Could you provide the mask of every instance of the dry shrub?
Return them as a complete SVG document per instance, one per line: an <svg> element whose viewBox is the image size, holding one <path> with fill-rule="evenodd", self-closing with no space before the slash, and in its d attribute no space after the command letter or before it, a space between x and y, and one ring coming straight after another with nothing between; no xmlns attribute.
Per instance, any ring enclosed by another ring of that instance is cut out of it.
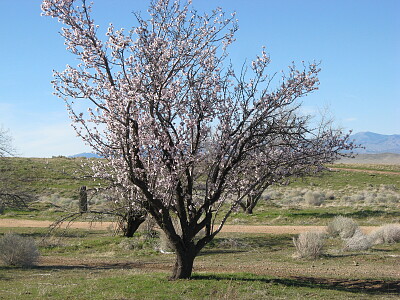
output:
<svg viewBox="0 0 400 300"><path fill-rule="evenodd" d="M152 217L148 216L145 221L141 224L138 230L140 232L147 238L155 238L159 236L159 232L157 230L157 224L155 220Z"/></svg>
<svg viewBox="0 0 400 300"><path fill-rule="evenodd" d="M395 243L400 242L400 224L388 224L383 226L382 226L372 233L371 232L371 237L370 239L376 244L391 243Z"/></svg>
<svg viewBox="0 0 400 300"><path fill-rule="evenodd" d="M219 248L228 249L244 249L249 247L249 245L248 244L243 242L242 240L234 238L223 238L225 239L220 239L220 243L219 241L218 246Z"/></svg>
<svg viewBox="0 0 400 300"><path fill-rule="evenodd" d="M322 192L316 191L309 191L305 193L304 198L306 204L312 206L320 206L325 200L325 196Z"/></svg>
<svg viewBox="0 0 400 300"><path fill-rule="evenodd" d="M296 257L303 258L311 259L315 259L321 256L325 240L325 234L321 232L304 232L299 234L298 238L293 237L293 242L297 250Z"/></svg>
<svg viewBox="0 0 400 300"><path fill-rule="evenodd" d="M328 224L327 229L328 234L333 237L339 236L343 239L348 239L352 237L357 231L359 228L357 223L352 219L347 217L341 216L337 216Z"/></svg>
<svg viewBox="0 0 400 300"><path fill-rule="evenodd" d="M5 234L0 240L0 258L6 265L19 266L33 266L38 259L39 255L38 250L33 239L20 236L20 235L9 233L11 234Z"/></svg>
<svg viewBox="0 0 400 300"><path fill-rule="evenodd" d="M353 236L345 240L344 250L347 251L364 251L370 249L372 245L372 242L370 238L361 232L361 230L357 229Z"/></svg>

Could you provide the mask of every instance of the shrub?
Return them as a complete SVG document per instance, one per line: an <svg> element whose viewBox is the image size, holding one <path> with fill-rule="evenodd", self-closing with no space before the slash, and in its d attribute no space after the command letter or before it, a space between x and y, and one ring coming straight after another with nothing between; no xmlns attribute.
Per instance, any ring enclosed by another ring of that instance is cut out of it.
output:
<svg viewBox="0 0 400 300"><path fill-rule="evenodd" d="M307 205L315 206L319 206L323 203L325 199L325 195L323 193L316 191L309 191L305 193L304 198L305 201Z"/></svg>
<svg viewBox="0 0 400 300"><path fill-rule="evenodd" d="M220 248L227 249L245 249L249 247L249 245L248 244L243 242L242 240L234 238L226 238L222 239L219 239L218 247Z"/></svg>
<svg viewBox="0 0 400 300"><path fill-rule="evenodd" d="M32 266L37 260L39 256L39 253L35 244L34 239L30 238L23 237L19 235L10 233L12 234L5 234L0 240L0 258L6 265L21 266Z"/></svg>
<svg viewBox="0 0 400 300"><path fill-rule="evenodd" d="M395 243L400 242L400 224L390 224L382 226L372 233L370 238L375 244L390 243Z"/></svg>
<svg viewBox="0 0 400 300"><path fill-rule="evenodd" d="M145 221L141 224L138 230L140 232L147 238L155 238L159 236L159 233L156 229L157 225L154 219L153 218L148 216Z"/></svg>
<svg viewBox="0 0 400 300"><path fill-rule="evenodd" d="M352 237L356 232L359 229L357 224L353 219L341 216L337 216L328 224L327 229L328 234L333 237L338 236L339 236L343 239L348 239Z"/></svg>
<svg viewBox="0 0 400 300"><path fill-rule="evenodd" d="M315 259L322 255L322 252L325 240L325 234L321 232L304 232L300 233L298 237L294 237L293 240L294 245L297 251L296 256L300 258L304 258Z"/></svg>
<svg viewBox="0 0 400 300"><path fill-rule="evenodd" d="M346 251L362 251L367 250L372 247L372 242L370 238L361 232L361 230L357 229L353 236L345 240L345 244L344 249Z"/></svg>

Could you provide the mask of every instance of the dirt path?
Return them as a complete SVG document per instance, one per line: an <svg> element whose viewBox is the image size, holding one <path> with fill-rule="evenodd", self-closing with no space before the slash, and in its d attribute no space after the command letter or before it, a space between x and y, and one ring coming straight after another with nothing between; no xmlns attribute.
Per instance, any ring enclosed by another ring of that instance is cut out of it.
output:
<svg viewBox="0 0 400 300"><path fill-rule="evenodd" d="M388 171L370 170L361 169L343 168L329 168L330 170L337 171L343 171L356 172L360 172L372 174L378 174L395 175L399 175L400 177L400 172L394 171Z"/></svg>
<svg viewBox="0 0 400 300"><path fill-rule="evenodd" d="M324 231L325 227L323 226L292 226L288 225L274 226L265 226L243 225L225 225L221 232L234 233L259 233L282 234L296 234L307 231ZM43 228L48 227L53 223L49 221L27 220L15 219L0 219L0 227L12 228L13 227L28 227ZM103 230L107 230L111 227L115 226L115 223L109 222L80 222L66 223L68 222L62 224L61 228L68 227L74 229L84 229ZM372 226L361 226L361 229L366 233L370 232L376 227Z"/></svg>

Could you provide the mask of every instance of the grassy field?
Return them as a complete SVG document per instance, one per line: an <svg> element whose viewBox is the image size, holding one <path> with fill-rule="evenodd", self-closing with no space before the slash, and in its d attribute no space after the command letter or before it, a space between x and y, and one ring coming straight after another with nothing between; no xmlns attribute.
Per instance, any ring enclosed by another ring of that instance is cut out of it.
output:
<svg viewBox="0 0 400 300"><path fill-rule="evenodd" d="M364 225L379 225L383 222L389 223L400 222L398 206L400 201L400 166L382 165L362 165L336 164L327 167L336 167L335 171L326 172L317 177L311 177L296 180L287 186L273 186L266 191L263 198L251 216L245 214L238 211L230 218L229 223L236 224L285 225L325 225L328 220L338 214L345 215L356 219ZM42 220L52 220L63 215L63 211L76 211L78 206L79 188L85 184L89 189L102 184L85 177L89 170L81 167L82 162L91 163L91 159L57 157L49 159L35 158L9 158L0 160L0 189L9 188L25 191L37 196L38 201L31 204L28 210L7 210L0 217L5 218L26 218ZM309 191L319 193L324 199L322 205L318 206L309 205L305 204L305 194ZM89 198L90 207L95 208L106 204L104 198L95 195Z"/></svg>
<svg viewBox="0 0 400 300"><path fill-rule="evenodd" d="M81 166L85 163L89 164L93 161L91 159L58 157L50 158L23 158L15 157L13 158L4 158L0 159L0 189L5 187L30 192L41 197L45 197L78 199L78 191L81 186L85 185L91 188L98 186L98 183L87 177L89 168Z"/></svg>
<svg viewBox="0 0 400 300"><path fill-rule="evenodd" d="M400 244L374 246L371 250L357 253L341 251L341 241L332 238L328 241L324 256L317 260L302 260L293 257L294 249L291 235L253 234L221 234L202 253L195 262L193 279L170 282L167 278L174 261L174 254L161 254L153 249L158 240L144 238L140 232L133 238L129 240L102 232L75 230L61 232L47 239L42 239L46 229L24 228L0 229L3 233L11 230L37 239L42 256L38 266L31 268L1 267L0 286L0 298L11 299L182 299L301 299L308 297L314 299L397 299L400 291L398 260L400 256Z"/></svg>
<svg viewBox="0 0 400 300"><path fill-rule="evenodd" d="M353 252L345 251L343 241L338 238L327 239L322 257L315 260L296 259L292 234L264 234L222 233L195 259L194 274L192 280L167 281L174 262L174 254L161 254L158 250L160 240L156 237L150 237L143 231L137 233L134 238L127 239L108 231L82 230L72 229L55 231L50 236L47 228L0 228L0 235L11 232L34 238L42 255L37 265L31 268L10 267L0 264L0 299L306 299L398 299L400 295L400 243L375 245L370 250ZM298 180L287 186L277 186L267 190L252 216L238 210L230 217L228 224L257 225L327 225L337 214L353 218L358 224L378 226L391 223L400 223L400 212L399 208L400 170L399 166L381 165L363 165L335 164L335 171L325 173L321 176ZM34 193L40 201L31 202L28 208L20 210L6 210L0 217L39 220L55 220L64 215L66 211L77 210L78 188L83 185L94 187L99 184L84 177L86 171L80 168L81 159L60 158L47 159L12 158L0 161L0 188L9 187ZM311 205L306 201L310 194L323 200L319 206ZM90 203L91 207L106 205L103 199L91 198Z"/></svg>

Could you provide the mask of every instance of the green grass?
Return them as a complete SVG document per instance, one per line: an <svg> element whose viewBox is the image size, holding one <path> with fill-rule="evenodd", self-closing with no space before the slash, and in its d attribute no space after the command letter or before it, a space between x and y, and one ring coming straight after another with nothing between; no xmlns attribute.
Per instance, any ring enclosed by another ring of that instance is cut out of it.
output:
<svg viewBox="0 0 400 300"><path fill-rule="evenodd" d="M340 215L352 218L360 225L371 226L376 226L389 223L400 223L400 211L389 208L381 207L362 207L334 206L312 207L299 207L301 208L271 206L264 203L260 203L251 215L245 213L240 211L232 214L227 224L265 225L302 225L306 226L311 225L325 226L336 216Z"/></svg>
<svg viewBox="0 0 400 300"><path fill-rule="evenodd" d="M12 158L2 158L0 161L0 189L15 189L29 192L36 195L44 196L57 195L74 199L78 199L79 189L83 184L89 188L97 186L99 184L90 179L84 177L88 172L88 167L82 167L82 162L90 162L90 159L57 157L58 158L21 158L16 157Z"/></svg>
<svg viewBox="0 0 400 300"><path fill-rule="evenodd" d="M399 173L400 173L400 165L387 165L367 164L345 164L340 163L336 164L332 164L328 165L328 167L333 168L342 168L359 170L380 171Z"/></svg>
<svg viewBox="0 0 400 300"><path fill-rule="evenodd" d="M372 187L377 187L381 185L393 185L399 189L400 187L400 173L398 172L391 174L380 174L378 173L372 174L364 172L356 172L340 170L341 171L331 171L325 172L318 176L305 178L296 180L291 183L290 187L294 188L298 187L305 188L309 187L316 188L320 188L336 190L351 188L355 190L363 190Z"/></svg>
<svg viewBox="0 0 400 300"><path fill-rule="evenodd" d="M377 246L368 252L356 253L345 253L333 251L341 245L338 240L329 240L325 256L315 261L300 260L292 258L293 251L292 235L221 234L196 258L193 278L189 280L168 281L168 277L174 261L174 255L166 255L141 249L126 250L118 246L126 239L103 232L95 232L83 230L70 230L66 232L58 232L55 236L61 238L59 247L40 246L40 250L44 258L42 263L32 268L21 268L0 266L0 299L11 299L305 299L395 299L398 295L394 284L395 278L381 275L380 271L394 267L397 260L396 255L400 255L400 244ZM16 232L39 240L45 233L44 229L26 228L17 228ZM383 280L392 284L386 289L381 286ZM359 267L353 266L355 260L359 263ZM140 240L141 236L139 233L134 239Z"/></svg>
<svg viewBox="0 0 400 300"><path fill-rule="evenodd" d="M83 270L76 269L63 271L44 269L21 271L16 274L5 272L0 281L0 295L12 299L167 299L284 299L303 299L307 298L318 299L383 299L397 298L389 293L362 292L354 288L345 288L332 284L321 284L310 282L305 279L286 279L255 275L246 273L224 274L197 274L190 280L183 280L172 282L166 279L167 274L155 272L144 274L136 274L135 270L126 270L97 272L97 270ZM21 276L26 277L24 281L18 280ZM12 286L3 283L14 283Z"/></svg>
<svg viewBox="0 0 400 300"><path fill-rule="evenodd" d="M99 183L82 176L89 174L89 167L81 167L82 163L90 163L94 159L55 157L53 158L2 158L0 161L0 188L9 187L30 191L38 195L46 196L58 195L58 197L62 197L74 199L78 199L78 191L81 186L85 184L89 188L94 187L99 185ZM318 187L329 188L335 190L351 187L360 190L373 186L388 185L393 185L400 189L400 166L344 164L335 164L328 167L337 167L350 169L380 171L389 171L394 174L371 174L367 173L346 171L334 172L324 172L321 176L313 177L308 177L296 180L289 185L293 188L300 187Z"/></svg>
<svg viewBox="0 0 400 300"><path fill-rule="evenodd" d="M293 235L221 233L196 257L193 279L170 282L167 278L174 262L174 255L163 255L155 250L157 240L147 238L140 232L131 240L104 231L78 230L57 231L47 238L48 228L0 228L0 234L13 232L32 237L38 242L43 261L40 265L29 269L0 266L0 299L307 299L397 299L400 292L392 285L385 289L381 281L398 282L398 276L387 276L385 272L397 267L400 254L400 244L374 246L370 251L355 253L340 251L343 243L337 239L328 239L324 257L314 261L299 260L292 257L295 251L292 241ZM20 190L31 192L50 200L32 203L25 210L7 210L0 217L43 220L54 220L65 214L62 209L50 203L69 202L77 209L78 188L83 185L94 187L97 183L81 177L86 171L80 169L81 159L54 158L47 159L11 158L0 160L0 187L14 187ZM320 207L306 207L299 205L278 206L268 201L261 201L251 216L237 211L228 220L228 224L271 225L327 225L335 215L342 215L353 218L359 225L380 225L390 223L400 223L400 212L393 206L382 205L360 206L356 203L350 206L333 205L332 201ZM279 187L283 191L290 189L333 190L337 199L365 190L383 192L382 186L388 186L396 193L400 188L400 166L352 165L332 165L343 168L393 172L389 174L373 174L345 171L325 173L321 176L297 180L287 187Z"/></svg>

